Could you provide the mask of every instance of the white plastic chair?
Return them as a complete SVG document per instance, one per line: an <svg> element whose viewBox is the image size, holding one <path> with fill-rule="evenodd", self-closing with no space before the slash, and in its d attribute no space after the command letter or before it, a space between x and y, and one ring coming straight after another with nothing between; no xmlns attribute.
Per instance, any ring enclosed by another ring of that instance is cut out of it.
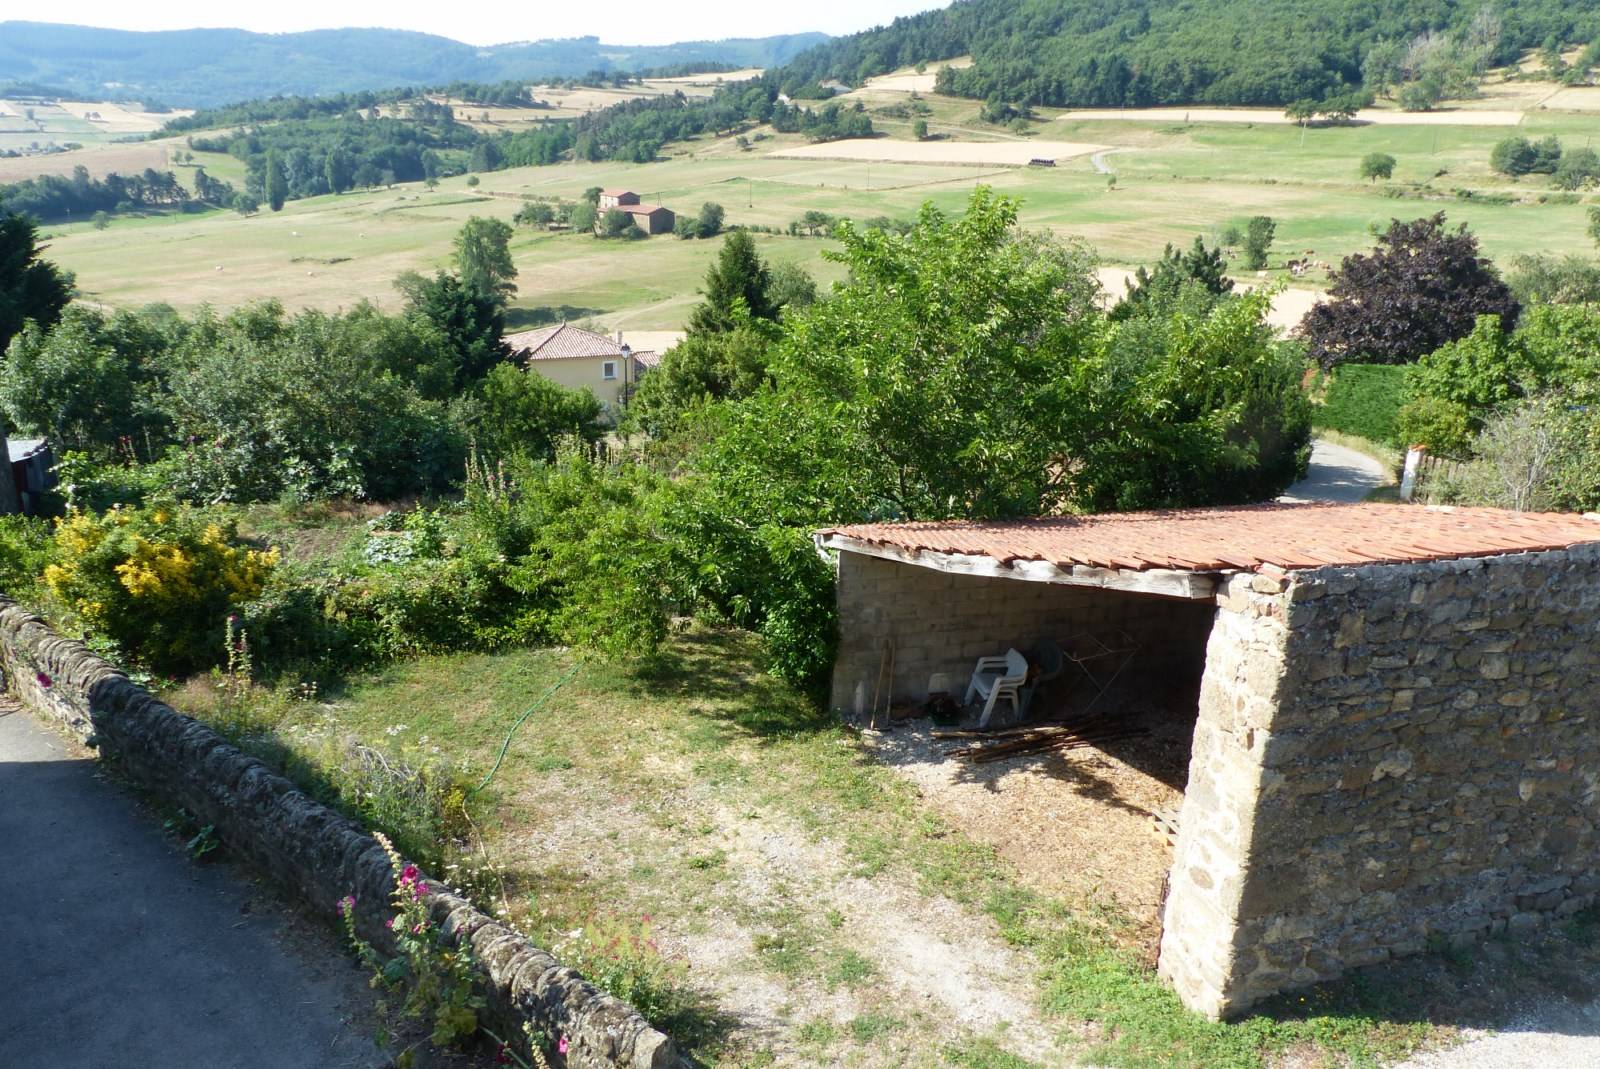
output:
<svg viewBox="0 0 1600 1069"><path fill-rule="evenodd" d="M1014 713L1020 713L1019 691L1026 679L1029 667L1026 658L1013 647L1003 656L982 657L977 662L967 689L964 704L971 705L975 696L983 698L985 702L978 727L986 727L999 700L1009 700Z"/></svg>

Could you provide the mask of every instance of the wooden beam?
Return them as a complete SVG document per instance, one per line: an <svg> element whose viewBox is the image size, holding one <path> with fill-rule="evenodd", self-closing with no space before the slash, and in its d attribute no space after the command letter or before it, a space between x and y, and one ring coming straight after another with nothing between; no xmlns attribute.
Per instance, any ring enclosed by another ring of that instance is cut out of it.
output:
<svg viewBox="0 0 1600 1069"><path fill-rule="evenodd" d="M1109 569L1086 566L1067 566L1039 560L1015 560L1008 564L985 555L944 553L869 542L840 535L817 535L814 540L820 549L861 554L951 574L1107 589L1191 600L1210 600L1218 590L1218 573L1165 569Z"/></svg>

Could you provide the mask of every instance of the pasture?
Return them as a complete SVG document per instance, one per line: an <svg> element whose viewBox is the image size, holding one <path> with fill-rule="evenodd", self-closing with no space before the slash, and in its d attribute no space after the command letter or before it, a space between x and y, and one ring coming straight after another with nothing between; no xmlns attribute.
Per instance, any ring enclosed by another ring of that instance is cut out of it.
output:
<svg viewBox="0 0 1600 1069"><path fill-rule="evenodd" d="M651 164L577 163L485 173L476 189L455 177L431 192L414 185L292 202L280 213L246 218L230 213L115 220L105 232L80 224L50 227L51 255L76 272L85 296L112 305L230 306L271 296L290 306L339 307L365 299L392 307L394 275L446 266L453 234L472 214L511 219L522 197L576 198L589 186L630 188L683 214L710 200L725 206L728 224L783 228L809 210L855 218L912 218L924 200L956 212L979 182L1021 199L1023 223L1089 242L1109 267L1150 262L1167 243L1187 244L1197 233L1212 241L1257 213L1277 219L1277 235L1265 281L1287 280L1286 259L1301 258L1330 263L1365 247L1388 221L1445 211L1452 223L1466 223L1503 268L1525 252L1589 253L1585 211L1596 195L1556 195L1545 178L1508 179L1489 170L1489 153L1508 128L1467 122L1385 123L1303 128L1277 121L1211 122L1127 118L1087 119L1080 113L1045 111L1020 129L982 123L977 102L882 88L881 84L856 91L886 137L812 146L795 136L776 135L743 147L733 137L696 139L669 147L667 159ZM619 242L521 228L511 246L520 274L511 320L520 327L562 317L606 329L679 330L718 244L659 236L647 241ZM1579 148L1597 132L1592 112L1550 106L1571 91L1526 81L1489 87L1483 98L1437 116L1464 120L1474 107L1489 116L1522 101L1518 132L1532 138L1555 134ZM798 262L826 284L839 270L822 258L829 240L763 234L756 239L768 259ZM1397 160L1393 181L1361 180L1359 160L1369 152L1387 152ZM1314 270L1282 302L1285 322L1327 276ZM238 183L242 169L232 157L196 154L211 173ZM906 106L914 104L940 138L914 141ZM1005 165L1037 156L1058 158L1053 169ZM959 153L974 153L969 166L948 166Z"/></svg>

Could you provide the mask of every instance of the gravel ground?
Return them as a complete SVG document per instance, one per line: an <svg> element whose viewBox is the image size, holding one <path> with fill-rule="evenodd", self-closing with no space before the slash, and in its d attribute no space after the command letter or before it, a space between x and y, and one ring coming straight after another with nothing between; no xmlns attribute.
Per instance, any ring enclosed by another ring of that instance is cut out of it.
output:
<svg viewBox="0 0 1600 1069"><path fill-rule="evenodd" d="M1472 1032L1462 1045L1421 1055L1402 1063L1394 1069L1577 1069L1600 1065L1600 1002L1584 1004L1557 1002L1532 1012L1512 1025L1495 1032Z"/></svg>

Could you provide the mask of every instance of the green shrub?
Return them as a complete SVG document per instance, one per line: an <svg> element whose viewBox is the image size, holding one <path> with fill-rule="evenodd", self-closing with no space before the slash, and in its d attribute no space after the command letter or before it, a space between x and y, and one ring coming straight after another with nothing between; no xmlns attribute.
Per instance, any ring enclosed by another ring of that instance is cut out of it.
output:
<svg viewBox="0 0 1600 1069"><path fill-rule="evenodd" d="M261 594L277 561L277 550L256 550L240 544L233 520L213 510L161 504L140 508L115 508L102 514L76 510L58 525L54 538L55 561L44 568L45 586L63 607L88 629L114 641L123 652L153 669L181 673L216 663L223 651L223 628L230 612Z"/></svg>
<svg viewBox="0 0 1600 1069"><path fill-rule="evenodd" d="M1404 448L1423 446L1436 455L1451 457L1464 457L1470 454L1474 428L1472 418L1466 407L1457 402L1439 397L1425 395L1410 401L1402 407L1396 418L1397 433Z"/></svg>
<svg viewBox="0 0 1600 1069"><path fill-rule="evenodd" d="M1406 369L1400 366L1382 365L1344 364L1334 370L1328 378L1323 403L1313 410L1313 425L1320 430L1332 430L1384 444L1400 445L1396 420L1399 412L1410 396Z"/></svg>
<svg viewBox="0 0 1600 1069"><path fill-rule="evenodd" d="M0 516L0 594L26 604L33 602L44 570L54 557L54 547L50 521L39 518L16 515Z"/></svg>

